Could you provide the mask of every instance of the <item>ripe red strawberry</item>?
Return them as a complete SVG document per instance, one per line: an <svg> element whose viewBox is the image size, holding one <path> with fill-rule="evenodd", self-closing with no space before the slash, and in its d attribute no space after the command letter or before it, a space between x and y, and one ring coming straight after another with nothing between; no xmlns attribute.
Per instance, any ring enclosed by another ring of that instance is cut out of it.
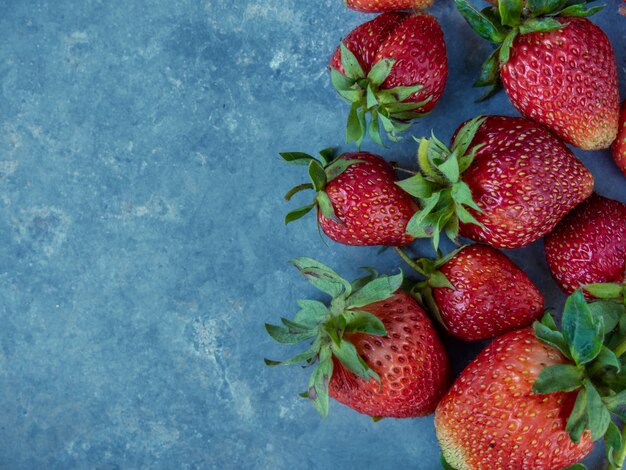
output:
<svg viewBox="0 0 626 470"><path fill-rule="evenodd" d="M296 343L309 339L313 342L308 350L283 363L266 360L267 365L292 364L300 362L318 363L312 374L307 395L322 415L327 416L329 396L361 413L374 417L389 417L402 418L422 416L432 413L449 384L449 368L446 353L430 320L412 297L398 290L402 282L402 275L376 277L375 273L350 284L329 268L309 258L300 258L291 261L311 283L333 297L329 307L318 301L298 301L301 309L292 322L282 318L283 326L265 325L271 337L282 343Z"/></svg>
<svg viewBox="0 0 626 470"><path fill-rule="evenodd" d="M417 284L415 290L424 303L451 335L466 341L472 341L490 338L512 330L529 326L543 314L544 299L541 293L525 273L501 252L487 245L473 244L462 248L436 261L425 259L415 261L406 260L427 279Z"/></svg>
<svg viewBox="0 0 626 470"><path fill-rule="evenodd" d="M359 145L368 132L373 140L382 145L380 130L381 125L392 140L397 140L397 133L410 128L410 121L432 110L444 91L448 70L445 44L442 31L435 17L425 13L410 14L389 12L361 25L348 34L333 55L329 63L332 82L338 93L351 104L347 127L347 142L356 141ZM366 122L366 112L372 115L368 126Z"/></svg>
<svg viewBox="0 0 626 470"><path fill-rule="evenodd" d="M459 235L502 248L518 248L533 242L552 230L564 215L590 195L593 189L593 176L560 140L542 127L524 118L492 116L476 118L464 124L457 132L449 148L435 138L421 140L418 155L421 173L398 183L405 190L419 199L421 208L407 225L407 232L414 237L433 237L433 244L438 245L440 231L444 230L452 240Z"/></svg>
<svg viewBox="0 0 626 470"><path fill-rule="evenodd" d="M583 149L597 149L608 148L616 137L618 123L619 97L615 54L609 40L603 31L587 19L575 16L586 16L595 12L596 8L585 10L584 1L576 5L560 2L543 1L527 2L516 0L480 13L465 0L455 0L458 9L472 27L483 37L500 45L484 65L477 86L495 86L501 81L512 103L523 115L548 127L565 141ZM556 18L552 15L563 15Z"/></svg>
<svg viewBox="0 0 626 470"><path fill-rule="evenodd" d="M626 99L622 106L619 125L617 138L613 144L612 150L614 159L616 163L621 170L626 176Z"/></svg>
<svg viewBox="0 0 626 470"><path fill-rule="evenodd" d="M552 470L563 469L580 461L592 450L593 442L604 437L607 456L611 469L621 469L626 451L620 436L621 432L612 420L612 412L624 423L621 407L626 403L626 371L622 370L621 356L626 352L626 333L620 320L626 313L626 306L622 301L602 300L587 304L582 291L578 290L566 300L562 315L562 330L558 329L551 315L547 314L531 328L510 332L496 339L468 365L438 405L435 416L435 427L445 460L457 470Z"/></svg>
<svg viewBox="0 0 626 470"><path fill-rule="evenodd" d="M556 281L565 292L570 293L584 285L595 283L621 283L626 281L626 204L594 194L568 214L545 239L545 252L549 267Z"/></svg>
<svg viewBox="0 0 626 470"><path fill-rule="evenodd" d="M309 165L309 173L312 183L296 186L285 197L288 201L298 190L313 189L317 192L313 203L291 212L285 218L286 223L298 219L317 206L319 225L329 238L342 244L368 246L376 245L397 246L410 244L414 239L406 233L407 223L416 211L417 206L410 196L395 184L397 179L392 166L381 157L366 152L346 153L333 160L328 151L323 151L321 161L302 153L284 153L280 155L288 162Z"/></svg>
<svg viewBox="0 0 626 470"><path fill-rule="evenodd" d="M357 11L368 13L373 13L394 11L401 10L422 10L428 8L433 4L434 0L344 0L344 2L347 7Z"/></svg>
<svg viewBox="0 0 626 470"><path fill-rule="evenodd" d="M522 470L552 470L565 468L580 461L591 451L593 445L589 431L585 432L578 444L573 443L566 430L566 423L576 400L576 393L559 392L546 395L534 394L532 387L542 369L547 366L567 364L566 358L556 349L539 341L531 328L508 333L496 339L481 352L465 369L439 404L435 416L436 433L446 461L457 470Z"/></svg>

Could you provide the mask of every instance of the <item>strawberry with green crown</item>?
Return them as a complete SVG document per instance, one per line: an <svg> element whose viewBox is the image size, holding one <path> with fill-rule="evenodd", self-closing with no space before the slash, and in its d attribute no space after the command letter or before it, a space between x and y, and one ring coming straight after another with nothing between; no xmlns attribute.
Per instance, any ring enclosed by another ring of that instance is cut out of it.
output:
<svg viewBox="0 0 626 470"><path fill-rule="evenodd" d="M290 152L281 154L284 160L292 164L308 165L310 182L295 187L286 194L285 199L289 200L300 191L312 189L316 194L312 203L288 213L285 219L286 223L299 219L315 208L319 227L334 241L348 245L371 246L376 245L397 246L408 245L415 239L406 233L407 224L417 210L417 206L408 194L395 184L397 180L393 167L381 157L366 152L346 153L335 158L332 150L328 149L321 152L319 160L302 152Z"/></svg>
<svg viewBox="0 0 626 470"><path fill-rule="evenodd" d="M409 128L413 119L421 117L433 109L443 93L448 73L446 50L443 33L435 17L425 13L390 12L381 14L372 20L359 26L346 36L334 53L329 63L329 67L332 83L340 96L351 105L347 123L347 141L361 143L367 134L377 143L382 145L381 130L391 139L398 140L398 134ZM370 117L369 124L366 117L369 113Z"/></svg>
<svg viewBox="0 0 626 470"><path fill-rule="evenodd" d="M493 93L502 83L512 103L521 114L546 126L568 143L583 149L591 150L608 148L616 137L618 126L619 99L617 68L614 51L605 33L586 18L603 7L586 8L586 0L507 0L479 11L466 0L455 0L458 9L478 35L499 45L485 63L475 86L490 86Z"/></svg>
<svg viewBox="0 0 626 470"><path fill-rule="evenodd" d="M435 137L420 139L418 154L419 173L396 184L419 200L421 209L412 217L407 226L407 233L416 238L432 237L435 247L438 243L443 230L450 239L455 240L458 235L501 248L518 248L533 242L552 230L567 213L591 194L593 187L593 176L565 145L546 129L527 119L501 116L480 116L460 126L449 148Z"/></svg>
<svg viewBox="0 0 626 470"><path fill-rule="evenodd" d="M329 396L357 411L375 418L387 417L402 418L424 416L432 413L448 386L450 375L447 355L429 318L413 298L399 290L403 280L402 273L392 276L379 276L371 269L369 275L350 283L328 267L310 258L299 258L291 261L309 282L332 298L330 304L312 300L302 300L298 302L301 309L291 321L283 318L281 326L266 324L267 332L279 343L292 344L309 341L309 349L284 362L266 360L266 364L271 366L304 363L310 366L315 364L304 397L308 397L322 416L328 415Z"/></svg>
<svg viewBox="0 0 626 470"><path fill-rule="evenodd" d="M565 302L560 331L549 314L530 328L510 332L494 340L464 370L438 405L435 416L436 433L443 453L444 467L459 470L554 470L586 467L576 464L592 450L594 441L603 438L611 470L621 469L626 452L626 429L621 432L615 422L626 422L623 409L626 404L626 374L624 354L626 350L626 308L623 297L586 303L582 292L578 290Z"/></svg>

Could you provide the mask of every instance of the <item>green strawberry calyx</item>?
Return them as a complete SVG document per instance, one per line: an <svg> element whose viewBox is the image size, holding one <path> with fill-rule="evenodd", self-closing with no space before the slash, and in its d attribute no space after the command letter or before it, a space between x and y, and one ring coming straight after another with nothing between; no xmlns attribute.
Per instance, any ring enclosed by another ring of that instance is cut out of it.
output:
<svg viewBox="0 0 626 470"><path fill-rule="evenodd" d="M468 209L480 213L484 212L474 201L470 188L461 178L463 172L469 168L482 144L469 148L475 134L486 118L479 115L465 124L458 132L450 149L433 135L429 138L416 139L419 144L417 158L420 171L412 176L396 183L406 192L419 200L420 208L408 222L406 232L414 238L431 238L434 248L438 249L442 230L455 243L458 237L460 222L483 226Z"/></svg>
<svg viewBox="0 0 626 470"><path fill-rule="evenodd" d="M423 89L423 85L403 86L387 89L382 87L390 73L395 62L395 59L383 59L374 64L370 71L366 74L355 55L342 43L340 47L341 53L341 62L345 75L334 68L330 69L331 81L338 94L351 105L347 121L346 134L346 143L355 142L359 148L367 133L379 145L384 146L381 136L381 126L390 140L397 142L400 138L399 134L409 128L412 120L426 115L417 111L430 101L430 97L420 102L406 102L408 98ZM369 124L366 117L369 112L370 116Z"/></svg>
<svg viewBox="0 0 626 470"><path fill-rule="evenodd" d="M310 182L295 186L285 194L284 199L288 202L296 194L304 190L314 190L316 194L312 203L289 212L285 217L285 225L303 217L315 208L321 211L324 217L342 223L336 215L332 204L325 190L327 184L340 175L350 166L364 161L356 159L347 159L336 157L334 149L329 148L319 152L320 157L316 158L308 154L300 152L285 152L279 154L286 163L308 166L308 171Z"/></svg>
<svg viewBox="0 0 626 470"><path fill-rule="evenodd" d="M390 298L400 287L403 281L403 272L390 276L379 276L372 268L365 268L369 274L351 283L338 275L335 271L319 262L307 257L302 257L290 261L311 284L332 298L329 305L316 300L298 300L300 310L292 320L281 318L282 325L265 324L266 330L273 339L284 344L295 344L309 340L309 348L286 361L265 360L266 365L273 366L304 363L308 366L316 365L309 379L308 391L301 395L309 399L324 418L328 413L329 384L333 371L333 357L337 360L348 370L365 381L376 380L380 385L380 377L360 356L346 334L355 333L363 333L378 336L387 336L386 328L380 319L366 310L368 305Z"/></svg>
<svg viewBox="0 0 626 470"><path fill-rule="evenodd" d="M455 0L457 9L476 33L483 38L498 45L483 65L480 75L474 85L476 87L490 87L489 91L477 101L484 100L499 90L500 86L500 66L508 62L513 42L517 36L531 33L553 31L567 27L567 23L561 23L554 17L588 17L603 9L604 5L587 8L588 0L500 0L497 7L492 5L480 11L466 0Z"/></svg>
<svg viewBox="0 0 626 470"><path fill-rule="evenodd" d="M568 359L570 363L548 366L542 370L533 385L533 391L539 395L560 391L577 393L576 401L566 424L566 429L572 441L578 443L584 431L589 430L592 440L605 439L607 457L613 469L621 468L626 453L626 359L626 305L622 299L611 297L587 302L581 288L569 296L564 307L559 330L551 314L546 313L541 321L534 322L533 326L537 339L556 348ZM614 286L595 284L584 288L598 292L603 291L608 296ZM616 420L622 423L624 430L619 430Z"/></svg>
<svg viewBox="0 0 626 470"><path fill-rule="evenodd" d="M420 280L411 287L409 294L418 301L419 304L432 314L435 320L446 330L448 329L440 310L434 298L433 289L440 288L456 289L446 276L439 269L449 261L468 245L464 245L443 256L438 252L438 259L424 258L414 259L404 251L401 247L394 247L394 251L414 270L425 279Z"/></svg>

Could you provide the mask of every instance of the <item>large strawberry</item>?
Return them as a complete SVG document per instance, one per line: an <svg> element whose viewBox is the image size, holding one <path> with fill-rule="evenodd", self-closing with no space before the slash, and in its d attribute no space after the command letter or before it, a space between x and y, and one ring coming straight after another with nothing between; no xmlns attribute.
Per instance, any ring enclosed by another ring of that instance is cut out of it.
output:
<svg viewBox="0 0 626 470"><path fill-rule="evenodd" d="M308 165L311 182L297 186L288 192L285 197L288 201L294 194L302 190L312 189L317 193L312 203L288 213L284 222L288 223L302 217L316 207L319 226L333 240L343 244L367 246L378 245L399 246L411 243L414 239L406 233L406 225L418 208L408 194L401 190L395 183L397 179L393 167L381 157L366 152L346 153L334 159L331 151L325 150L320 153L321 160L300 152L282 153L281 155L287 162Z"/></svg>
<svg viewBox="0 0 626 470"><path fill-rule="evenodd" d="M432 237L436 247L441 229L453 240L459 235L502 248L518 248L533 242L552 230L564 215L590 195L593 189L593 176L565 145L555 136L542 127L524 118L492 116L476 118L466 123L457 131L450 148L435 138L421 139L418 152L419 174L397 183L420 200L422 209L416 213L407 226L408 233L415 237Z"/></svg>
<svg viewBox="0 0 626 470"><path fill-rule="evenodd" d="M433 0L344 0L344 2L347 7L357 11L368 13L375 13L402 10L422 10L428 8L433 5Z"/></svg>
<svg viewBox="0 0 626 470"><path fill-rule="evenodd" d="M626 401L624 374L620 357L624 352L624 332L617 325L625 310L623 305L614 304L618 310L607 310L603 302L587 305L580 290L566 301L562 321L562 331L558 331L550 314L531 328L511 332L496 339L468 365L439 404L435 416L436 431L445 459L456 470L554 470L563 469L581 460L592 450L593 441L605 436L608 459L620 469L626 441L622 447L620 432L611 419L611 410L624 421L620 408Z"/></svg>
<svg viewBox="0 0 626 470"><path fill-rule="evenodd" d="M619 283L626 281L626 204L594 194L568 214L545 239L545 252L549 267L556 281L565 292L570 293L586 284L614 282Z"/></svg>
<svg viewBox="0 0 626 470"><path fill-rule="evenodd" d="M622 106L619 125L618 134L612 148L614 160L623 173L626 175L626 99Z"/></svg>
<svg viewBox="0 0 626 470"><path fill-rule="evenodd" d="M383 14L368 22L361 25L348 34L332 56L329 65L332 82L338 93L351 104L347 125L347 142L356 141L359 145L368 132L373 140L382 145L380 131L381 125L391 139L397 139L397 133L407 129L410 125L410 121L432 110L444 91L448 70L445 44L442 31L436 19L427 13L389 13ZM366 113L372 115L368 126L366 120Z"/></svg>
<svg viewBox="0 0 626 470"><path fill-rule="evenodd" d="M597 149L608 148L616 137L618 123L619 99L616 61L613 49L605 33L590 21L581 17L591 15L603 7L586 9L584 0L573 2L566 0L502 0L497 7L486 8L481 13L465 0L455 0L458 9L480 36L499 45L484 65L476 86L492 86L493 91L501 82L513 104L524 116L547 126L565 141L583 149Z"/></svg>
<svg viewBox="0 0 626 470"><path fill-rule="evenodd" d="M398 248L399 255L426 279L416 284L414 293L439 321L450 334L466 341L471 341L491 338L512 330L529 326L543 314L544 299L541 293L525 273L501 252L487 245L481 244L474 244L463 247L436 261L426 258L414 261Z"/></svg>
<svg viewBox="0 0 626 470"><path fill-rule="evenodd" d="M375 273L351 283L326 266L309 258L299 258L292 261L309 282L333 298L329 306L318 301L302 300L298 302L301 309L293 320L281 319L283 326L266 325L266 329L275 340L289 344L310 340L310 348L285 362L265 360L268 365L292 364L302 362L312 365L317 362L310 379L306 395L324 417L328 414L328 396L362 413L375 417L389 417L402 418L422 416L432 413L449 383L449 367L446 353L430 320L412 297L398 290L402 282L402 274L376 277Z"/></svg>

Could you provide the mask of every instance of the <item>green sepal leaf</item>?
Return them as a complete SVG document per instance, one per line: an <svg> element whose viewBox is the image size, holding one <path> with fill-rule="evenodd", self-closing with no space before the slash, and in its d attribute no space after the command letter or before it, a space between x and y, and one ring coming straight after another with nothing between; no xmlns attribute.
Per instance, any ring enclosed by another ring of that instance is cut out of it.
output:
<svg viewBox="0 0 626 470"><path fill-rule="evenodd" d="M558 328L551 313L548 311L546 311L540 320L542 324L554 331L558 331Z"/></svg>
<svg viewBox="0 0 626 470"><path fill-rule="evenodd" d="M604 332L604 325L603 318L599 316L593 316L591 311L585 300L581 290L576 290L566 301L562 317L562 327L563 335L569 346L572 357L578 366L590 362L599 354L602 347Z"/></svg>
<svg viewBox="0 0 626 470"><path fill-rule="evenodd" d="M613 451L618 452L622 447L622 439L621 434L616 424L612 420L609 425L606 433L604 437L606 454L610 464L614 467L618 468L613 458Z"/></svg>
<svg viewBox="0 0 626 470"><path fill-rule="evenodd" d="M514 27L519 25L521 20L521 16L523 5L523 0L499 0L498 3L499 11L502 25Z"/></svg>
<svg viewBox="0 0 626 470"><path fill-rule="evenodd" d="M266 358L264 361L266 365L271 367L280 366L284 366L296 364L303 362L310 362L317 358L318 353L319 349L319 345L317 345L285 361L274 361Z"/></svg>
<svg viewBox="0 0 626 470"><path fill-rule="evenodd" d="M353 159L348 159L341 158L337 159L326 167L325 170L327 181L328 183L340 175L349 167L355 164L364 162L363 160Z"/></svg>
<svg viewBox="0 0 626 470"><path fill-rule="evenodd" d="M333 298L338 297L342 295L347 296L351 293L351 284L347 281L339 276L336 272L327 266L317 261L307 257L300 257L290 261L310 283Z"/></svg>
<svg viewBox="0 0 626 470"><path fill-rule="evenodd" d="M428 198L432 196L433 188L433 183L427 179L422 174L418 173L408 178L395 183L410 195L420 199Z"/></svg>
<svg viewBox="0 0 626 470"><path fill-rule="evenodd" d="M502 43L504 40L504 36L494 24L482 13L475 8L465 0L455 0L455 3L458 10L475 32L482 38L495 43Z"/></svg>
<svg viewBox="0 0 626 470"><path fill-rule="evenodd" d="M499 59L500 65L504 65L509 61L511 48L515 37L519 34L519 30L516 28L510 31L507 35L503 42L499 52Z"/></svg>
<svg viewBox="0 0 626 470"><path fill-rule="evenodd" d="M480 103L488 99L492 96L499 92L503 86L499 78L496 83L489 88L485 93L476 99L475 98L475 103ZM499 55L499 49L497 49Z"/></svg>
<svg viewBox="0 0 626 470"><path fill-rule="evenodd" d="M328 165L335 160L336 156L336 149L332 147L331 147L323 149L319 153L319 154L322 159L325 166Z"/></svg>
<svg viewBox="0 0 626 470"><path fill-rule="evenodd" d="M344 75L337 70L333 68L330 72L331 76L331 81L334 88L338 91L354 91L353 87L356 82L355 80L348 77Z"/></svg>
<svg viewBox="0 0 626 470"><path fill-rule="evenodd" d="M330 200L326 192L321 191L316 194L316 201L323 216L328 219L333 220L337 222L341 222L336 216L334 209Z"/></svg>
<svg viewBox="0 0 626 470"><path fill-rule="evenodd" d="M305 165L309 165L310 161L317 159L308 154L301 152L283 152L279 154L285 162L292 164Z"/></svg>
<svg viewBox="0 0 626 470"><path fill-rule="evenodd" d="M452 198L456 204L461 204L469 207L473 209L479 213L483 213L483 211L475 202L472 195L471 190L467 184L463 181L459 181L452 185L451 192Z"/></svg>
<svg viewBox="0 0 626 470"><path fill-rule="evenodd" d="M294 316L294 322L313 328L317 326L328 318L329 311L326 305L321 302L313 300L298 300L297 302L301 310Z"/></svg>
<svg viewBox="0 0 626 470"><path fill-rule="evenodd" d="M368 127L368 132L372 140L377 144L384 147L381 136L380 129L380 122L378 117L378 113L376 110L372 110L370 121Z"/></svg>
<svg viewBox="0 0 626 470"><path fill-rule="evenodd" d="M578 463L565 468L564 470L588 470L586 466L584 464Z"/></svg>
<svg viewBox="0 0 626 470"><path fill-rule="evenodd" d="M531 19L525 22L519 27L519 31L522 35L534 32L545 32L557 30L562 28L565 26L563 24L552 18L537 18L535 19Z"/></svg>
<svg viewBox="0 0 626 470"><path fill-rule="evenodd" d="M314 188L312 184L310 183L306 183L294 187L289 190L284 196L284 199L287 201L291 200L292 197L299 192L305 190Z"/></svg>
<svg viewBox="0 0 626 470"><path fill-rule="evenodd" d="M357 58L343 43L340 44L341 54L341 62L345 72L345 74L348 78L357 79L364 78L365 74Z"/></svg>
<svg viewBox="0 0 626 470"><path fill-rule="evenodd" d="M479 77L474 83L473 86L475 87L492 86L497 83L499 76L499 48L494 50L487 60L483 63Z"/></svg>
<svg viewBox="0 0 626 470"><path fill-rule="evenodd" d="M405 100L414 94L418 92L424 88L420 83L416 85L408 86L399 86L394 88L382 90L379 94L381 101L385 104L389 104L397 102L401 102ZM429 99L419 103L418 103L421 107L425 104L429 101Z"/></svg>
<svg viewBox="0 0 626 470"><path fill-rule="evenodd" d="M309 204L311 205L304 206L300 208L293 210L286 214L285 219L285 224L288 224L303 217L309 213L317 204Z"/></svg>
<svg viewBox="0 0 626 470"><path fill-rule="evenodd" d="M597 13L603 9L607 5L600 5L592 7L588 9L585 8L584 4L576 4L567 7L559 12L559 16L568 17L588 17L593 15Z"/></svg>
<svg viewBox="0 0 626 470"><path fill-rule="evenodd" d="M373 280L348 297L347 302L347 306L350 308L356 308L365 306L375 302L388 299L400 288L403 280L403 274L401 271L399 274L392 276L382 276Z"/></svg>
<svg viewBox="0 0 626 470"><path fill-rule="evenodd" d="M315 160L311 160L308 169L310 178L313 185L315 191L321 191L326 187L327 181L326 174L322 165L319 161Z"/></svg>
<svg viewBox="0 0 626 470"><path fill-rule="evenodd" d="M381 85L386 79L389 75L395 62L395 59L383 59L374 64L367 76L368 80L372 85L377 86Z"/></svg>
<svg viewBox="0 0 626 470"><path fill-rule="evenodd" d="M352 291L355 292L360 289L368 283L378 277L378 273L374 268L368 267L362 267L361 269L367 270L368 274L356 280L351 283L352 287Z"/></svg>
<svg viewBox="0 0 626 470"><path fill-rule="evenodd" d="M527 0L526 3L529 10L535 17L554 12L560 10L563 4L567 3L567 0Z"/></svg>
<svg viewBox="0 0 626 470"><path fill-rule="evenodd" d="M587 393L586 388L581 388L578 393L574 406L566 424L566 429L573 443L578 444L583 433L587 425Z"/></svg>
<svg viewBox="0 0 626 470"><path fill-rule="evenodd" d="M590 430L592 440L595 441L603 437L606 432L611 420L610 414L601 397L596 389L590 381L586 380L584 382L584 386L587 393L587 411L588 429Z"/></svg>
<svg viewBox="0 0 626 470"><path fill-rule="evenodd" d="M329 401L328 388L333 371L333 363L330 348L323 348L320 352L320 359L309 380L308 397L322 417L328 416L328 405Z"/></svg>
<svg viewBox="0 0 626 470"><path fill-rule="evenodd" d="M421 209L414 214L407 225L406 231L410 235L416 238L429 238L433 235L432 230L428 230L427 227L431 224L424 224L425 221L439 201L441 195L440 191L432 194L432 196L421 200Z"/></svg>
<svg viewBox="0 0 626 470"><path fill-rule="evenodd" d="M621 369L621 363L619 359L615 354L615 353L605 346L603 344L601 351L592 363L593 367L592 371L597 369L595 368L602 368L613 367L618 373Z"/></svg>
<svg viewBox="0 0 626 470"><path fill-rule="evenodd" d="M378 374L370 368L358 354L354 345L347 341L341 341L340 344L333 343L331 347L334 355L341 363L344 367L367 382L372 378L380 382L380 378Z"/></svg>
<svg viewBox="0 0 626 470"><path fill-rule="evenodd" d="M455 290L455 288L448 279L442 272L438 271L434 271L430 276L428 280L429 285L434 288L447 288Z"/></svg>
<svg viewBox="0 0 626 470"><path fill-rule="evenodd" d="M437 166L437 169L451 182L457 182L460 175L458 159L456 153L452 152L444 162Z"/></svg>
<svg viewBox="0 0 626 470"><path fill-rule="evenodd" d="M609 409L614 412L621 407L626 406L626 390L623 390L618 393L614 395L605 397L603 399L604 402Z"/></svg>
<svg viewBox="0 0 626 470"><path fill-rule="evenodd" d="M361 122L358 115L359 103L354 103L351 107L348 117L347 123L346 134L346 143L357 142L362 140L364 133L364 129L361 128Z"/></svg>
<svg viewBox="0 0 626 470"><path fill-rule="evenodd" d="M366 95L366 105L368 110L370 110L377 107L379 104L374 91L373 90L371 85L368 85Z"/></svg>
<svg viewBox="0 0 626 470"><path fill-rule="evenodd" d="M562 333L551 328L542 323L535 321L533 324L533 328L536 336L539 340L556 348L565 356L571 359L571 356L568 345L564 338Z"/></svg>
<svg viewBox="0 0 626 470"><path fill-rule="evenodd" d="M266 332L276 341L282 344L296 344L313 337L317 335L317 332L313 329L295 331L285 326L280 326L269 324L265 324Z"/></svg>
<svg viewBox="0 0 626 470"><path fill-rule="evenodd" d="M603 318L605 327L605 334L611 332L617 325L620 319L626 312L626 306L609 300L600 300L589 303L588 305L591 312L594 317L600 316Z"/></svg>
<svg viewBox="0 0 626 470"><path fill-rule="evenodd" d="M380 319L371 313L363 311L351 311L346 312L347 322L345 331L349 333L361 332L379 336L386 336L387 334L386 328Z"/></svg>
<svg viewBox="0 0 626 470"><path fill-rule="evenodd" d="M455 470L445 459L445 458L441 452L440 454L440 462L443 469L444 470Z"/></svg>
<svg viewBox="0 0 626 470"><path fill-rule="evenodd" d="M597 283L595 284L589 284L582 287L582 288L594 297L598 299L618 299L622 297L625 289L624 285L617 283Z"/></svg>
<svg viewBox="0 0 626 470"><path fill-rule="evenodd" d="M460 227L459 224L459 219L456 217L450 217L444 228L445 233L448 238L452 241L456 243L457 238L458 239Z"/></svg>
<svg viewBox="0 0 626 470"><path fill-rule="evenodd" d="M546 394L561 391L570 392L582 386L583 372L580 368L569 364L558 364L543 368L540 372L536 380L533 385L533 392L540 394Z"/></svg>
<svg viewBox="0 0 626 470"><path fill-rule="evenodd" d="M466 224L473 224L484 228L484 225L480 222L466 209L462 205L458 204L455 207L456 214L460 221Z"/></svg>

